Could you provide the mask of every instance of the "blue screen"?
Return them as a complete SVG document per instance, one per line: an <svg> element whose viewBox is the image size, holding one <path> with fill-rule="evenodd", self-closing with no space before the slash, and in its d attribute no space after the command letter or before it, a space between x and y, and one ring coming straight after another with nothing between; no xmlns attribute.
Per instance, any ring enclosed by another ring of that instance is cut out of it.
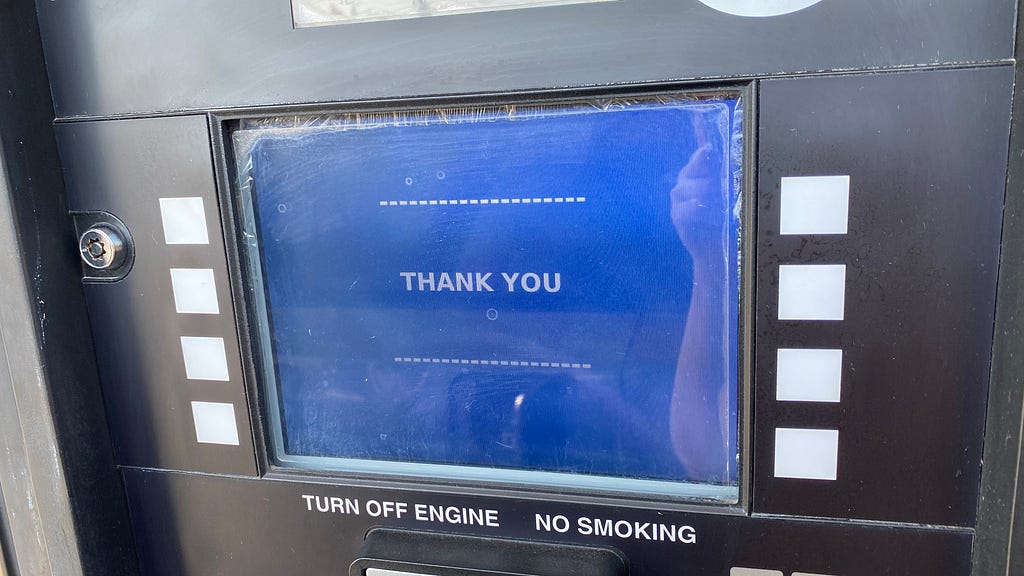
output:
<svg viewBox="0 0 1024 576"><path fill-rule="evenodd" d="M273 365L280 459L320 463L420 463L486 471L501 480L503 471L566 473L579 477L604 477L729 485L736 483L736 422L741 210L742 108L738 99L719 98L434 111L252 126L236 133L236 143L244 140L243 179L252 212L251 233L266 299L267 351Z"/></svg>

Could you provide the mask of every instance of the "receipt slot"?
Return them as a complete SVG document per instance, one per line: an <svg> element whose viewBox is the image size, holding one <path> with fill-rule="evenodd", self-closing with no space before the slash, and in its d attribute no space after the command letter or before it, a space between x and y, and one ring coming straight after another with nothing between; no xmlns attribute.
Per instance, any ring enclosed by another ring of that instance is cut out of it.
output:
<svg viewBox="0 0 1024 576"><path fill-rule="evenodd" d="M0 275L0 455L1 544L8 574L238 575L463 576L489 575L976 576L1019 574L1021 414L1022 203L1018 2L763 1L713 0L385 2L317 0L15 2L0 5L0 241L6 274Z"/></svg>
<svg viewBox="0 0 1024 576"><path fill-rule="evenodd" d="M438 576L482 576L494 574L516 574L545 576L594 574L601 576L624 576L627 572L624 559L611 549L556 545L539 542L494 539L425 532L409 532L379 528L370 531L349 570L349 576L404 576L412 574Z"/></svg>

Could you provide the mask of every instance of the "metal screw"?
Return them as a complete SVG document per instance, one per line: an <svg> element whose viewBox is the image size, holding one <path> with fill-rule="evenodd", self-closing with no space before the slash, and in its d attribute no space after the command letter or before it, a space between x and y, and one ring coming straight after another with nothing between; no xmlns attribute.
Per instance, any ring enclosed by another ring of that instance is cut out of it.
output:
<svg viewBox="0 0 1024 576"><path fill-rule="evenodd" d="M109 226L97 225L84 232L79 239L79 247L83 261L92 268L100 270L109 270L118 268L125 260L125 249L123 240L118 232Z"/></svg>

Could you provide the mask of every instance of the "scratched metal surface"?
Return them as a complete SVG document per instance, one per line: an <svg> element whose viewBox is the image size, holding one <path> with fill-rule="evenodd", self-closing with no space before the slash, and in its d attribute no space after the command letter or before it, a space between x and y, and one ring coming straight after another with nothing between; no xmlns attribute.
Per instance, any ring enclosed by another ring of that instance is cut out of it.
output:
<svg viewBox="0 0 1024 576"><path fill-rule="evenodd" d="M290 3L284 0L226 0L218 2L142 0L135 2L38 0L37 4L55 105L58 117L119 115L243 106L370 99L692 79L701 79L997 61L1013 57L1014 0L902 0L824 1L794 13L770 18L737 17L715 10L696 0L637 0L591 3L390 21L294 29Z"/></svg>

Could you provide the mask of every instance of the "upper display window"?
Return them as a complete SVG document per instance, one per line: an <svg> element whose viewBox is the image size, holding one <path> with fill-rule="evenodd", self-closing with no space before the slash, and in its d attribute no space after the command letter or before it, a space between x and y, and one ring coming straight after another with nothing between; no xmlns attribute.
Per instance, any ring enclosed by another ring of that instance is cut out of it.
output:
<svg viewBox="0 0 1024 576"><path fill-rule="evenodd" d="M293 19L295 26L300 28L314 26L427 17L523 8L609 1L611 0L292 0Z"/></svg>
<svg viewBox="0 0 1024 576"><path fill-rule="evenodd" d="M233 134L257 302L276 461L285 466L662 494L729 501L737 499L737 421L741 221L742 104L737 96L720 94L519 106L476 107L247 120Z"/></svg>

